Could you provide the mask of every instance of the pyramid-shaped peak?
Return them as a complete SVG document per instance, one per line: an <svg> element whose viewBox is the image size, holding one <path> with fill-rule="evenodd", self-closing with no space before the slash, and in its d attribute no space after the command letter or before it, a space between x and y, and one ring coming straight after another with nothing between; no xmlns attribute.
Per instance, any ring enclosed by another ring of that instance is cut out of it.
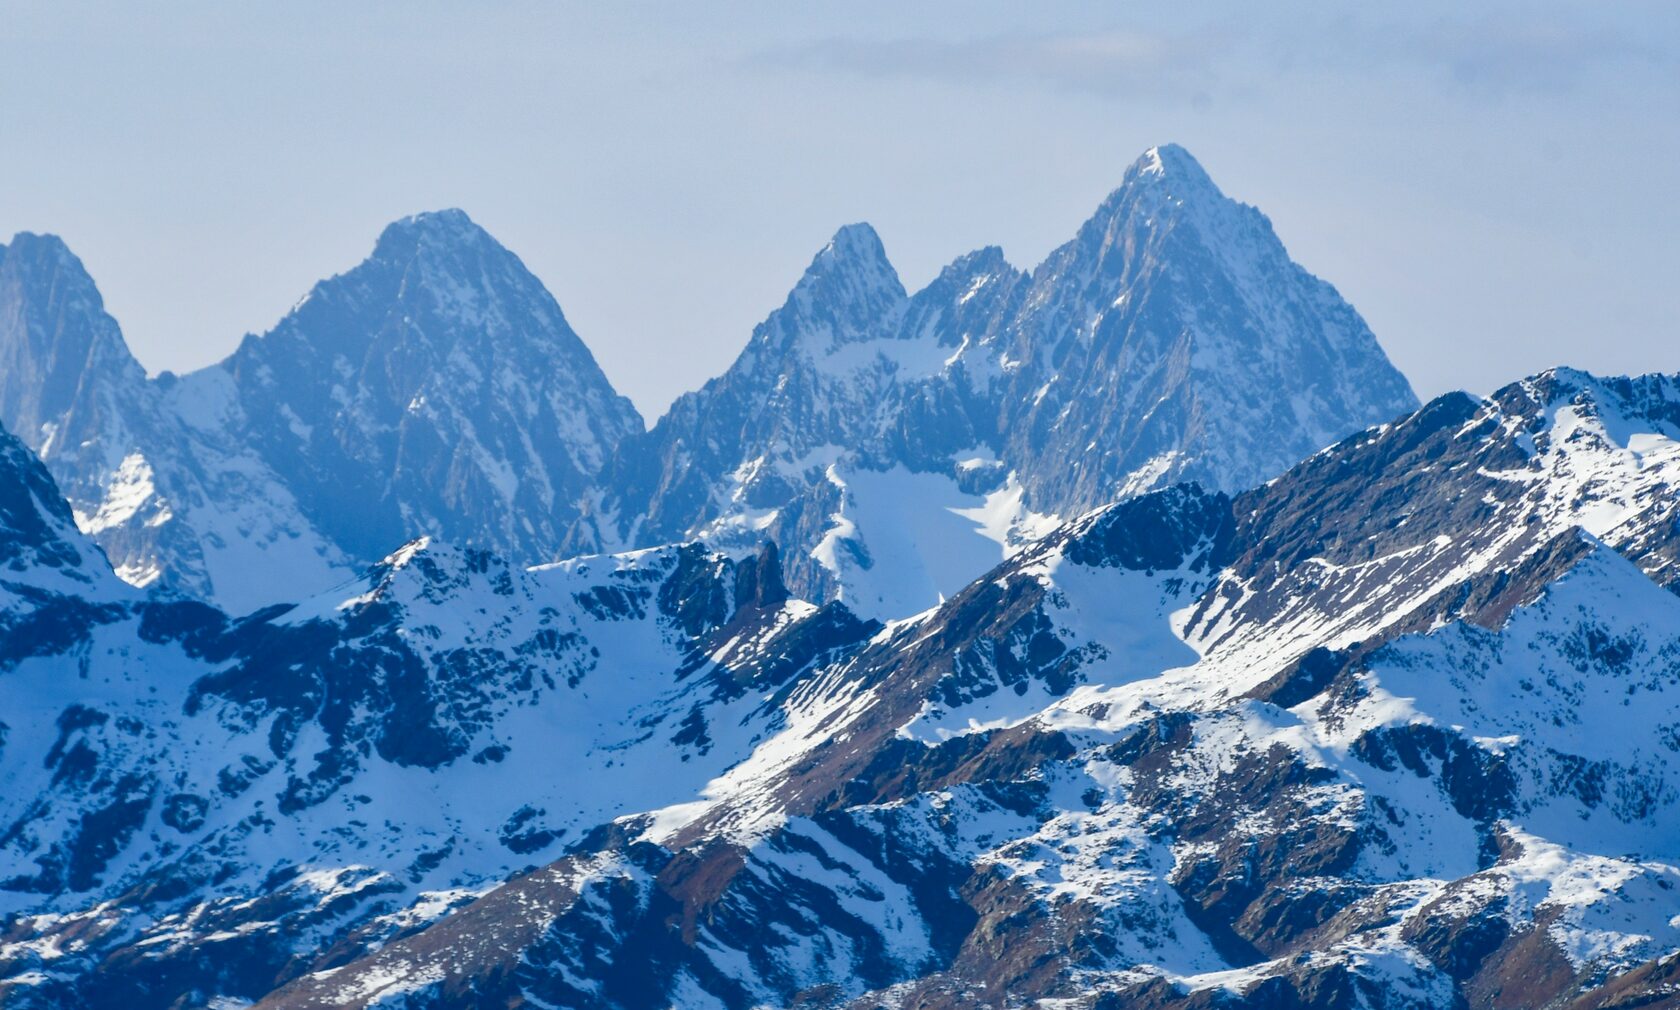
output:
<svg viewBox="0 0 1680 1010"><path fill-rule="evenodd" d="M7 246L0 246L0 250L4 250L4 259L11 270L33 274L42 271L51 271L60 282L70 280L80 289L77 293L90 297L97 306L102 305L96 286L81 260L71 250L61 237L50 233L18 232Z"/></svg>
<svg viewBox="0 0 1680 1010"><path fill-rule="evenodd" d="M885 287L903 292L898 273L887 258L887 249L870 225L859 223L842 227L812 259L801 284L826 281L841 281L848 285L862 284L866 287Z"/></svg>
<svg viewBox="0 0 1680 1010"><path fill-rule="evenodd" d="M365 270L396 284L389 292L395 297L425 297L435 302L440 310L458 321L476 324L503 318L507 311L538 311L552 316L552 324L564 327L557 305L540 280L534 276L520 258L458 208L415 214L395 221L383 230L370 257L352 273ZM526 308L512 309L514 303L525 304Z"/></svg>
<svg viewBox="0 0 1680 1010"><path fill-rule="evenodd" d="M280 331L305 333L305 342L330 355L349 353L363 341L380 337L400 341L400 335L381 329L392 304L404 304L403 319L414 320L419 310L444 347L465 333L485 333L487 328L528 336L562 334L568 344L576 341L552 296L520 259L458 208L411 214L384 227L371 254L351 269L318 282L268 336L254 337L241 346L235 357Z"/></svg>
<svg viewBox="0 0 1680 1010"><path fill-rule="evenodd" d="M754 340L789 346L802 334L826 329L837 345L870 336L883 318L905 300L905 290L874 229L866 223L845 225L818 251L784 303L755 333Z"/></svg>
<svg viewBox="0 0 1680 1010"><path fill-rule="evenodd" d="M1136 217L1147 223L1156 220L1160 210L1173 206L1197 221L1208 231L1242 231L1258 213L1225 196L1194 157L1181 146L1169 143L1150 148L1127 168L1119 187L1110 193L1082 228L1081 237L1086 244L1106 245L1113 237L1108 233L1121 221ZM1129 212L1143 207L1141 217Z"/></svg>
<svg viewBox="0 0 1680 1010"><path fill-rule="evenodd" d="M850 271L856 269L882 271L896 275L888 259L881 239L873 227L867 223L860 222L842 226L812 261L812 271L838 268Z"/></svg>
<svg viewBox="0 0 1680 1010"><path fill-rule="evenodd" d="M381 233L373 255L375 259L406 257L411 256L423 249L437 251L502 250L501 244L460 209L450 208L411 215L391 223Z"/></svg>
<svg viewBox="0 0 1680 1010"><path fill-rule="evenodd" d="M876 310L887 304L904 298L904 289L877 233L868 223L856 223L841 227L814 258L795 289L795 298L857 306L870 305Z"/></svg>
<svg viewBox="0 0 1680 1010"><path fill-rule="evenodd" d="M1169 143L1150 148L1135 162L1127 174L1128 179L1156 179L1183 184L1213 187L1212 180L1203 167L1190 152L1178 144Z"/></svg>
<svg viewBox="0 0 1680 1010"><path fill-rule="evenodd" d="M60 259L75 259L64 240L56 234L21 231L14 235L10 243L11 249L20 254L27 253L36 258L49 256Z"/></svg>

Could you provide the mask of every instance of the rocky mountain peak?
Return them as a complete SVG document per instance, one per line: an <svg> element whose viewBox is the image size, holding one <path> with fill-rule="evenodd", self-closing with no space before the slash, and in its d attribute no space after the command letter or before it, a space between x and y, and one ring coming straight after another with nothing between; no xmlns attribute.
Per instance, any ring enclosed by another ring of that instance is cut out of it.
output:
<svg viewBox="0 0 1680 1010"><path fill-rule="evenodd" d="M988 246L960 256L944 267L931 283L909 299L899 335L908 338L931 332L941 347L961 347L965 338L971 342L987 330L994 315L1003 309L1025 275L1008 261L1000 247Z"/></svg>
<svg viewBox="0 0 1680 1010"><path fill-rule="evenodd" d="M367 263L389 265L404 281L398 296L412 297L424 292L441 300L447 296L459 303L488 302L525 289L542 289L541 283L527 271L517 257L463 211L454 208L411 215L390 224L382 232ZM473 306L483 310L487 305Z"/></svg>
<svg viewBox="0 0 1680 1010"><path fill-rule="evenodd" d="M896 283L896 274L887 257L882 241L874 228L865 221L841 226L826 245L815 256L806 276L845 272L855 272L861 277L891 286Z"/></svg>
<svg viewBox="0 0 1680 1010"><path fill-rule="evenodd" d="M421 244L438 247L485 244L501 247L494 238L459 208L446 208L438 210L421 212L401 218L387 225L380 235L374 254L376 258L401 258L405 249L410 250Z"/></svg>
<svg viewBox="0 0 1680 1010"><path fill-rule="evenodd" d="M1120 186L1112 191L1082 228L1076 241L1068 250L1100 270L1105 263L1109 273L1135 272L1162 257L1174 245L1187 244L1198 253L1212 254L1230 270L1237 260L1250 260L1257 256L1288 263L1288 256L1262 212L1228 197L1188 151L1173 143L1149 149L1125 171ZM1064 258L1052 254L1052 264Z"/></svg>
<svg viewBox="0 0 1680 1010"><path fill-rule="evenodd" d="M934 284L967 281L971 284L997 278L1013 279L1020 276L1020 272L1007 259L1002 248L991 244L958 257L942 269ZM972 288L965 288L960 294L969 295Z"/></svg>
<svg viewBox="0 0 1680 1010"><path fill-rule="evenodd" d="M397 409L406 408L426 385L435 385L443 375L456 376L474 390L518 375L555 383L606 387L606 380L581 339L572 331L555 299L519 258L457 208L406 217L384 228L370 257L349 271L321 282L269 335L249 338L228 364L237 371L275 366L276 359L298 358L301 344L314 349L313 356L339 362L318 380L351 393L344 380L385 387ZM641 426L628 402L613 395L602 420L609 426Z"/></svg>
<svg viewBox="0 0 1680 1010"><path fill-rule="evenodd" d="M466 337L557 344L569 356L588 358L588 353L569 328L556 301L519 258L457 208L417 214L393 222L382 231L371 254L353 269L317 284L272 334L312 336L331 329L335 337L320 349L324 354L354 355L395 343L444 355ZM324 321L323 317L349 313L357 317L352 325Z"/></svg>
<svg viewBox="0 0 1680 1010"><path fill-rule="evenodd" d="M50 453L63 446L53 444L53 435L63 429L70 415L97 413L112 386L143 384L144 371L131 355L114 320L105 312L102 297L84 266L58 235L17 234L0 254L0 421L35 450Z"/></svg>
<svg viewBox="0 0 1680 1010"><path fill-rule="evenodd" d="M907 295L877 233L866 222L843 226L816 255L783 306L767 320L760 333L782 347L787 340L803 335L818 350L879 336L887 320Z"/></svg>
<svg viewBox="0 0 1680 1010"><path fill-rule="evenodd" d="M50 233L38 233L22 231L14 234L9 246L0 246L0 263L10 256L16 257L12 264L18 267L39 269L45 266L58 269L68 269L87 278L85 268L60 236Z"/></svg>
<svg viewBox="0 0 1680 1010"><path fill-rule="evenodd" d="M1184 479L1231 491L1260 482L1304 455L1352 431L1413 409L1418 400L1355 310L1330 286L1293 262L1262 212L1225 196L1187 152L1169 144L1145 153L1070 242L1055 250L1035 271L1011 335L1011 360L1037 364L1017 372L1023 397L1005 431L1030 433L1053 451L1023 445L1022 480L1029 487L1059 487L1052 497L1083 507ZM1113 452L1094 459L1083 441L1060 447L1053 436L1071 425L1077 430L1106 432Z"/></svg>
<svg viewBox="0 0 1680 1010"><path fill-rule="evenodd" d="M959 257L917 294L906 296L873 229L848 225L817 255L785 303L767 318L727 374L681 401L611 474L602 512L613 517L610 536L588 525L577 543L647 545L692 536L737 550L756 536L779 540L794 592L818 598L850 578L848 601L905 599L862 586L944 585L915 602L929 606L1020 544L1045 516L1067 516L1183 480L1232 493L1261 482L1343 436L1412 409L1418 402L1355 311L1327 285L1295 265L1259 211L1226 198L1185 150L1168 144L1145 153L1073 239L1024 276L993 246ZM922 521L950 539L906 544L891 539ZM899 567L925 554L927 579L905 577ZM951 516L975 517L972 530Z"/></svg>
<svg viewBox="0 0 1680 1010"><path fill-rule="evenodd" d="M1508 411L1536 423L1568 408L1575 419L1595 418L1613 440L1631 430L1655 430L1671 437L1680 437L1680 374L1655 373L1636 376L1600 376L1575 368L1559 366L1511 384L1495 393L1492 398Z"/></svg>
<svg viewBox="0 0 1680 1010"><path fill-rule="evenodd" d="M644 428L638 412L611 385L546 288L519 259L458 209L407 217L385 228L368 260L322 283L267 335L249 338L224 366L238 390L246 439L298 494L306 513L355 558L376 559L416 535L431 534L472 546L493 547L526 562L550 560L561 538L554 524L569 522L589 483L620 440Z"/></svg>
<svg viewBox="0 0 1680 1010"><path fill-rule="evenodd" d="M1201 189L1218 193L1218 189L1200 162L1185 148L1175 143L1167 143L1149 149L1130 166L1125 177L1127 181L1157 180L1185 191Z"/></svg>
<svg viewBox="0 0 1680 1010"><path fill-rule="evenodd" d="M44 604L53 595L68 594L98 601L125 596L127 588L116 579L102 553L77 527L72 511L46 467L18 438L0 428L0 633L0 638L26 635L27 628L20 623L22 616ZM28 650L30 643L18 640L9 642L0 652L13 654Z"/></svg>
<svg viewBox="0 0 1680 1010"><path fill-rule="evenodd" d="M458 209L417 214L388 225L361 264L319 283L267 334L247 336L228 360L183 376L148 382L79 260L56 237L21 234L0 255L0 420L46 461L82 529L96 538L126 582L201 596L242 612L268 604L299 585L329 586L416 536L429 534L529 563L551 560L601 466L622 439L644 428L632 404L614 390L543 284L508 250ZM260 558L268 577L250 578L251 562Z"/></svg>

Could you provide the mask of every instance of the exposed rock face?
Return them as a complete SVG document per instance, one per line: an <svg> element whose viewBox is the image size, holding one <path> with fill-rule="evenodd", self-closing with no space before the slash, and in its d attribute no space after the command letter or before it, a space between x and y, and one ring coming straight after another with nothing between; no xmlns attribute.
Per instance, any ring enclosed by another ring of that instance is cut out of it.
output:
<svg viewBox="0 0 1680 1010"><path fill-rule="evenodd" d="M737 556L778 542L792 589L809 599L844 599L855 613L893 619L928 608L1067 516L1182 480L1233 492L1260 482L1335 439L1417 405L1359 316L1327 285L1293 264L1261 212L1224 197L1189 154L1171 145L1147 153L1072 240L1028 275L990 247L957 259L920 293L907 294L868 225L841 228L726 373L678 401L651 433L605 378L551 296L519 260L457 210L420 215L389 226L365 263L319 284L268 334L247 337L225 362L188 375L145 378L79 261L56 238L19 235L0 258L0 418L49 464L79 518L128 582L201 598L238 613L340 582L416 535L489 550L518 563L698 539Z"/></svg>
<svg viewBox="0 0 1680 1010"><path fill-rule="evenodd" d="M1171 145L1147 152L1076 236L1028 275L1012 267L994 247L959 258L923 291L906 296L876 234L863 224L845 228L819 253L784 305L764 321L729 372L680 400L646 437L627 442L613 468L599 514L578 529L573 547L652 544L699 536L726 547L768 536L785 546L795 587L813 596L837 595L861 611L897 617L930 606L1048 527L1046 516L1073 516L1116 499L1186 480L1232 492L1256 485L1326 444L1416 407L1416 399L1359 317L1330 287L1292 262L1261 212L1225 198L1187 151Z"/></svg>
<svg viewBox="0 0 1680 1010"><path fill-rule="evenodd" d="M100 607L79 599L45 600L46 619L12 627L0 674L8 723L0 765L7 798L1 810L4 1000L173 1002L185 992L265 991L290 977L305 947L339 948L344 958L416 928L524 868L554 857L604 822L654 800L671 804L690 798L785 721L786 695L803 672L878 630L838 609L821 610L786 597L773 553L738 564L693 546L524 572L480 551L459 552L415 542L341 594L233 620L200 603L128 597ZM76 940L27 940L75 921ZM48 973L37 987L31 965Z"/></svg>
<svg viewBox="0 0 1680 1010"><path fill-rule="evenodd" d="M72 582L94 583L99 566L85 540L74 527L74 520L58 490L42 464L16 438L0 430L0 567L10 579L32 583L45 573L62 574Z"/></svg>
<svg viewBox="0 0 1680 1010"><path fill-rule="evenodd" d="M269 335L247 338L226 362L189 375L148 378L129 353L82 265L56 238L19 235L0 257L0 419L41 455L65 489L82 528L98 539L125 580L211 600L238 612L336 584L416 535L441 535L527 562L552 560L606 456L642 423L629 402L615 393L544 287L508 252L457 210L408 218L387 229L368 261L320 284Z"/></svg>
<svg viewBox="0 0 1680 1010"><path fill-rule="evenodd" d="M78 646L45 646L0 671L8 731L0 759L6 913L0 939L6 1005L168 1006L237 998L269 1006L1013 1006L1051 998L1091 1007L1465 1007L1671 1005L1680 879L1680 620L1671 470L1680 462L1674 379L1605 380L1562 370L1517 383L1484 401L1454 395L1339 443L1240 495L1182 485L1128 499L1064 524L925 615L884 625L791 598L773 554L740 561L689 546L522 571L481 552L413 544L345 591L234 622L199 604L121 603L74 617Z"/></svg>
<svg viewBox="0 0 1680 1010"><path fill-rule="evenodd" d="M387 228L369 259L348 273L321 283L268 335L247 339L221 367L236 388L238 436L252 444L294 492L309 520L354 558L379 557L410 536L434 535L522 559L549 560L604 460L624 437L642 430L642 421L627 399L617 395L546 289L514 256L458 210L407 218Z"/></svg>
<svg viewBox="0 0 1680 1010"><path fill-rule="evenodd" d="M142 383L145 373L130 356L114 320L104 312L102 299L81 264L57 237L23 233L0 251L0 331L6 335L0 347L0 408L7 428L34 445L73 455L84 447L73 435L97 432L119 423L133 406L117 398Z"/></svg>
<svg viewBox="0 0 1680 1010"><path fill-rule="evenodd" d="M199 483L179 432L164 415L159 395L128 351L115 321L104 312L102 298L80 262L57 237L19 234L0 255L0 421L45 461L77 514L78 525L101 541L121 577L135 584L208 585L199 536L183 529L179 513Z"/></svg>
<svg viewBox="0 0 1680 1010"><path fill-rule="evenodd" d="M77 529L71 511L45 467L17 438L0 428L0 638L0 653L16 658L40 649L58 650L70 644L57 633L68 630L75 622L55 620L57 615L137 599L137 594L115 577L98 547Z"/></svg>

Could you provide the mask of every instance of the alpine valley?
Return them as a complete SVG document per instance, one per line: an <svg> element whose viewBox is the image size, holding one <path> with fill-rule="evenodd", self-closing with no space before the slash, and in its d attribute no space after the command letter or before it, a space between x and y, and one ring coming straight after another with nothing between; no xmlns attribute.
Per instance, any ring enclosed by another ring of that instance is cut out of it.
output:
<svg viewBox="0 0 1680 1010"><path fill-rule="evenodd" d="M1186 151L1169 145L1145 153L1071 241L1025 272L992 247L963 256L908 294L868 225L840 228L728 368L647 427L524 264L458 210L421 214L387 227L366 261L314 287L278 325L201 372L147 376L80 262L56 237L20 234L0 249L0 986L0 1006L105 1010L366 1008L942 1008L1392 1010L1680 1007L1680 376L1602 377L1558 367L1481 397L1456 392L1421 405L1353 307L1291 260L1263 214L1226 197Z"/></svg>

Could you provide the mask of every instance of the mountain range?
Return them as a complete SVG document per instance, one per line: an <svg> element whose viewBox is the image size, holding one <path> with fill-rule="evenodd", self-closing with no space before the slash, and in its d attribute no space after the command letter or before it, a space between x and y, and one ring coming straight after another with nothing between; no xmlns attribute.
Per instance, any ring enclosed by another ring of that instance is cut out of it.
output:
<svg viewBox="0 0 1680 1010"><path fill-rule="evenodd" d="M1025 275L990 248L959 258L923 291L908 297L869 226L841 228L724 375L679 400L651 430L613 389L539 280L458 210L420 215L389 226L366 262L317 286L268 334L246 337L227 361L184 376L145 377L81 264L56 238L18 235L0 258L0 421L41 456L122 577L245 612L345 580L416 535L491 550L519 564L697 539L739 556L772 539L784 547L790 586L811 599L845 598L856 612L893 618L928 608L1055 523L1108 501L1184 480L1233 491L1270 477L1329 441L1417 406L1415 397L1351 306L1290 260L1262 214L1225 197L1184 150L1168 145L1145 154L1073 240Z"/></svg>
<svg viewBox="0 0 1680 1010"><path fill-rule="evenodd" d="M1233 492L1264 480L1338 437L1412 409L1418 401L1355 311L1330 287L1292 262L1262 213L1224 197L1187 151L1169 144L1143 156L1075 236L1029 274L1010 266L996 247L961 256L920 292L907 297L874 232L862 224L845 228L819 253L784 305L756 329L745 351L724 375L678 400L667 415L614 459L598 518L572 544L577 549L638 546L696 537L727 546L766 535L789 548L793 585L808 595L841 597L860 610L893 617L925 609L1055 522L1113 500L1185 480Z"/></svg>
<svg viewBox="0 0 1680 1010"><path fill-rule="evenodd" d="M0 563L0 1002L9 1007L579 1007L1556 1008L1680 1007L1680 376L1608 378L1559 367L1481 397L1456 392L1420 405L1353 309L1289 259L1261 213L1225 198L1182 148L1147 152L1073 241L1024 274L992 248L958 259L924 290L907 295L868 226L842 228L730 368L649 427L610 386L541 284L459 211L392 224L367 262L318 286L277 326L202 373L146 377L80 265L58 240L19 235L0 257Z"/></svg>

